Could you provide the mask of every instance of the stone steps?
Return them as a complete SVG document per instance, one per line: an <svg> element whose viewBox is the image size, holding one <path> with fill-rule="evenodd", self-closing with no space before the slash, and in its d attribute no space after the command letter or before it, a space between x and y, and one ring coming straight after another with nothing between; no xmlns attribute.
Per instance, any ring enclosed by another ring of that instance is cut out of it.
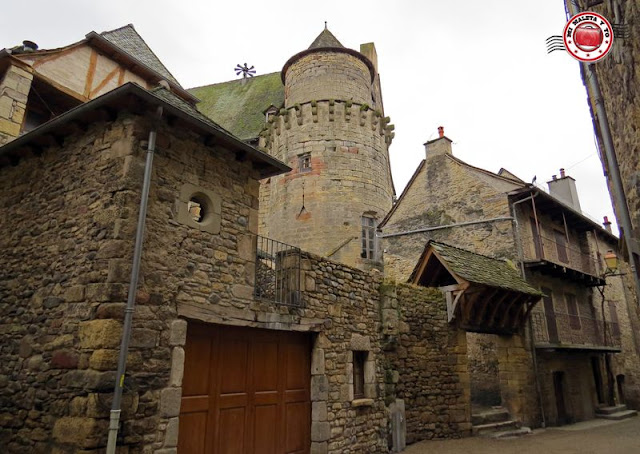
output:
<svg viewBox="0 0 640 454"><path fill-rule="evenodd" d="M622 420L637 416L638 412L635 410L631 410L627 409L626 405L619 405L614 407L603 407L596 410L596 417L598 418L612 420Z"/></svg>
<svg viewBox="0 0 640 454"><path fill-rule="evenodd" d="M491 409L478 412L472 415L472 434L478 436L500 439L517 437L531 433L531 429L527 427L521 427L519 422L511 419L507 409L500 407L495 407Z"/></svg>
<svg viewBox="0 0 640 454"><path fill-rule="evenodd" d="M502 421L472 426L472 435L486 435L494 433L501 432L509 430L514 430L519 428L518 422L513 420L509 420L505 421Z"/></svg>
<svg viewBox="0 0 640 454"><path fill-rule="evenodd" d="M596 413L601 414L612 414L617 412L626 410L627 409L626 405L622 404L620 405L610 406L604 407L600 407L596 409Z"/></svg>

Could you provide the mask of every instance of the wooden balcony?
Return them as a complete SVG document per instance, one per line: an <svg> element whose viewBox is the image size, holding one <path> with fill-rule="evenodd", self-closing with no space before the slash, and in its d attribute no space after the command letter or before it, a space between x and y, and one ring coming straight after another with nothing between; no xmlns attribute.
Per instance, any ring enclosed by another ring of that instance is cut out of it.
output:
<svg viewBox="0 0 640 454"><path fill-rule="evenodd" d="M537 349L592 351L598 351L621 352L620 329L618 323L614 323L583 316L554 312L547 313L539 311L531 312L535 344Z"/></svg>

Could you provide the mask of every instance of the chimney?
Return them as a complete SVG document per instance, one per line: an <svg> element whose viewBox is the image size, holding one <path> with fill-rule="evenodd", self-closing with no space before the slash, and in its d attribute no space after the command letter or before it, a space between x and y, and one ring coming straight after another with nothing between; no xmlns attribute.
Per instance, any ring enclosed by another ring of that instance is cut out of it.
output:
<svg viewBox="0 0 640 454"><path fill-rule="evenodd" d="M370 42L371 43L365 43L360 45L360 53L369 59L373 65L376 73L378 72L378 61L377 52L374 43Z"/></svg>
<svg viewBox="0 0 640 454"><path fill-rule="evenodd" d="M553 177L550 181L547 182L550 194L581 213L581 209L576 188L575 179L566 175L564 168L560 168L560 178Z"/></svg>
<svg viewBox="0 0 640 454"><path fill-rule="evenodd" d="M605 229L606 230L610 233L612 233L612 229L611 225L612 223L608 220L608 216L604 216L604 220L603 225Z"/></svg>
<svg viewBox="0 0 640 454"><path fill-rule="evenodd" d="M452 149L451 145L452 141L444 135L444 127L439 125L438 130L438 138L427 142L424 145L427 158L434 156L445 154L449 154L452 155Z"/></svg>

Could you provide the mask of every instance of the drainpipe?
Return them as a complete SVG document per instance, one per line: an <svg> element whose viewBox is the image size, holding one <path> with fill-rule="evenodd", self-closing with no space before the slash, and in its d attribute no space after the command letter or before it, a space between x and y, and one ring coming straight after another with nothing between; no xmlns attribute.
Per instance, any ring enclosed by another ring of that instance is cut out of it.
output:
<svg viewBox="0 0 640 454"><path fill-rule="evenodd" d="M154 125L149 135L144 175L135 242L130 283L124 321L123 333L120 348L112 408L110 412L110 421L106 454L115 454L121 409L121 405L130 337L131 337L133 315L135 308L135 302L143 244L147 208L156 138L156 129ZM163 107L158 107L156 113L156 120L161 119Z"/></svg>
<svg viewBox="0 0 640 454"><path fill-rule="evenodd" d="M636 293L636 305L640 298L640 282L635 263L632 243L633 235L632 223L626 199L611 133L602 95L594 64L588 64L580 62L588 87L588 95L593 94L593 100L602 138L607 166L611 180L615 205L618 210L617 215L620 223L627 238L627 250L629 257L629 264L634 281ZM567 2L571 18L580 12L575 0L568 0Z"/></svg>
<svg viewBox="0 0 640 454"><path fill-rule="evenodd" d="M535 343L532 319L531 314L528 319L528 327L530 335L530 346L532 353L532 360L534 371L534 375L541 415L541 427L546 428L546 421L542 397L541 387L538 370L537 357L537 353L535 347ZM526 276L524 264L524 254L521 237L519 231L519 226L516 213L515 205L522 203L529 200L533 203L533 199L540 194L536 192L525 198L511 204L512 215L514 224L515 233L522 276L526 282Z"/></svg>

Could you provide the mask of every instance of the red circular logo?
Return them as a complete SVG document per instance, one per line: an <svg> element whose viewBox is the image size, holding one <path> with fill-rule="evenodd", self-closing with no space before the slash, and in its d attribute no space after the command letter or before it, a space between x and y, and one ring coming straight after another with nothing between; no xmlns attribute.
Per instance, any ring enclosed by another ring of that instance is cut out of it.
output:
<svg viewBox="0 0 640 454"><path fill-rule="evenodd" d="M612 47L613 39L613 34L611 25L604 17L599 14L591 12L582 12L572 17L566 25L564 29L563 38L565 47L570 54L575 58L584 62L595 62L605 57Z"/></svg>

